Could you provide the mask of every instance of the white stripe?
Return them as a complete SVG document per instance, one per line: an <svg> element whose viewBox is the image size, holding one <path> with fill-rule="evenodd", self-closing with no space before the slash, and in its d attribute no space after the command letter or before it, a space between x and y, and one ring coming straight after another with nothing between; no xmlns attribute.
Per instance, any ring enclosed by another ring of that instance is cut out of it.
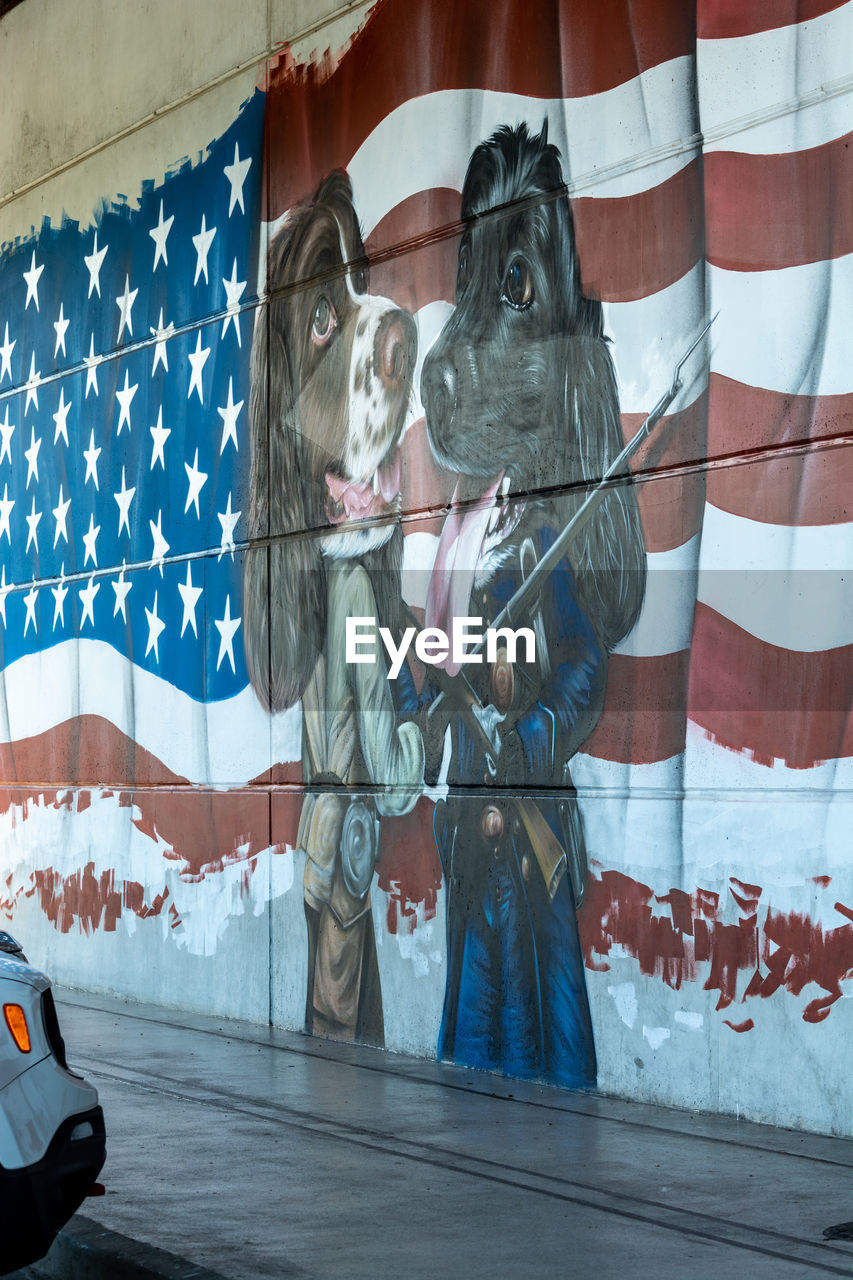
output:
<svg viewBox="0 0 853 1280"><path fill-rule="evenodd" d="M603 303L606 331L613 341L612 351L620 386L620 406L623 413L648 413L671 383L675 366L706 322L704 263L699 263L676 282L664 289L637 300L620 303ZM707 387L707 375L702 363L701 352L697 350L684 370L685 386L667 412L674 413L692 403ZM711 336L716 339L718 328L723 320L721 315Z"/></svg>
<svg viewBox="0 0 853 1280"><path fill-rule="evenodd" d="M711 308L721 314L713 330L712 370L736 381L792 395L821 395L846 394L853 391L853 347L851 343L851 301L853 297L853 254L839 258L766 272L728 271L712 265L708 269Z"/></svg>
<svg viewBox="0 0 853 1280"><path fill-rule="evenodd" d="M613 652L634 657L653 657L681 651L690 647L696 590L699 535L695 535L682 545L667 551L647 554L647 578L644 602L638 621L631 633Z"/></svg>
<svg viewBox="0 0 853 1280"><path fill-rule="evenodd" d="M697 73L702 127L710 150L735 150L752 154L772 154L810 148L844 135L851 130L850 88L853 57L853 4L849 4L809 21L731 39L697 41ZM810 95L817 98L815 104L796 110L798 99L808 99ZM824 97L826 90L838 89L849 82L848 91Z"/></svg>
<svg viewBox="0 0 853 1280"><path fill-rule="evenodd" d="M662 64L606 92L573 99L544 99L480 89L443 90L408 100L386 116L357 150L347 166L353 185L355 202L366 236L400 201L431 188L461 189L472 150L498 127L526 122L537 134L546 116L549 123L549 139L557 145L563 158L563 176L586 195L626 196L650 189L683 168L695 157L696 145L685 141L697 133L692 58L682 57Z"/></svg>
<svg viewBox="0 0 853 1280"><path fill-rule="evenodd" d="M169 770L195 784L223 787L239 786L262 774L272 763L301 760L301 712L298 707L275 717L264 712L250 686L226 701L200 703L156 675L134 665L107 643L79 638L18 659L4 670L0 708L0 742L11 742L43 733L77 716L94 715L110 721L121 731L159 759ZM101 761L97 782L121 781L104 777L105 764Z"/></svg>
<svg viewBox="0 0 853 1280"><path fill-rule="evenodd" d="M853 524L818 526L791 526L762 523L733 515L707 504L703 524L697 598L755 637L777 647L800 652L820 652L853 643Z"/></svg>
<svg viewBox="0 0 853 1280"><path fill-rule="evenodd" d="M645 764L614 762L590 756L581 751L570 760L572 779L578 790L588 855L595 871L600 872L602 866L632 872L653 869L673 878L671 884L677 884L681 865L681 807L678 802L682 794L684 755L680 753L666 760Z"/></svg>

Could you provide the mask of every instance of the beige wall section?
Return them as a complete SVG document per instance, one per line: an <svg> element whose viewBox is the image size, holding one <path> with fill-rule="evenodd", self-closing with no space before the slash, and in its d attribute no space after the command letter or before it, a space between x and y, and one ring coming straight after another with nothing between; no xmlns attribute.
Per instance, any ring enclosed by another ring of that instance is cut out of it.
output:
<svg viewBox="0 0 853 1280"><path fill-rule="evenodd" d="M0 188L4 194L27 183L145 118L155 111L264 52L267 41L267 0L137 0L132 4L106 0L27 0L0 22L0 117L4 121L0 142Z"/></svg>
<svg viewBox="0 0 853 1280"><path fill-rule="evenodd" d="M63 169L55 171L13 199L0 202L0 245L38 230L45 216L58 225L64 214L78 221L83 228L93 223L101 200L113 201L120 192L132 207L137 207L143 181L161 182L166 174L185 157L203 159L208 145L223 134L236 118L242 102L251 96L258 80L259 68L251 67L132 132L122 136Z"/></svg>
<svg viewBox="0 0 853 1280"><path fill-rule="evenodd" d="M142 179L161 180L166 171L185 156L195 157L233 121L241 103L264 78L268 55L286 42L300 62L343 48L369 12L370 4L322 0L138 0L128 22L128 5L111 0L27 0L0 20L0 230L0 242L29 234L45 215L56 221L65 213L85 223L91 220L97 200L121 193L135 203Z"/></svg>

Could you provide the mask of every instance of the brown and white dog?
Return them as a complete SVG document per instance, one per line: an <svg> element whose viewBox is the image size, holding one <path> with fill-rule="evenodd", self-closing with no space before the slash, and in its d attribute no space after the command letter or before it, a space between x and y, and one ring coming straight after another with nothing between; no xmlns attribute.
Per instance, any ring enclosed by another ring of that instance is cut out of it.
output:
<svg viewBox="0 0 853 1280"><path fill-rule="evenodd" d="M244 569L244 641L249 678L262 704L275 713L302 701L304 795L297 844L305 856L304 896L308 935L306 1031L382 1044L383 1016L369 893L377 844L379 815L409 811L423 782L423 745L416 725L401 722L383 666L346 665L343 640L345 616L374 614L381 624L397 629L401 607L400 442L415 362L417 333L411 316L386 299L367 294L367 263L346 173L334 172L321 185L314 199L292 209L269 244L267 277L268 307L256 326L252 356L250 547Z"/></svg>
<svg viewBox="0 0 853 1280"><path fill-rule="evenodd" d="M347 174L337 170L324 180L313 200L292 208L269 246L267 274L268 310L256 327L252 356L250 539L272 539L269 548L248 553L244 577L245 652L250 679L262 703L275 712L291 706L300 698L326 638L325 560L360 559L374 576L381 615L398 610L402 537L398 520L400 472L399 447L416 355L416 330L411 316L387 299L367 294L367 264Z"/></svg>

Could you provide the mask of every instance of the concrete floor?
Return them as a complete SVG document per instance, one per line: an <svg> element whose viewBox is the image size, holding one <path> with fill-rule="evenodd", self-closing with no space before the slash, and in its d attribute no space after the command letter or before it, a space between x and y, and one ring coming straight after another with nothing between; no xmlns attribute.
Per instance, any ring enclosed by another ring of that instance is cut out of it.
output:
<svg viewBox="0 0 853 1280"><path fill-rule="evenodd" d="M819 1137L561 1091L368 1050L342 1047L271 1029L59 991L59 1013L71 1061L98 1086L107 1119L106 1197L87 1200L82 1211L108 1228L167 1250L234 1280L264 1277L489 1277L676 1279L853 1276L853 1244L823 1240L823 1228L853 1218L853 1141Z"/></svg>

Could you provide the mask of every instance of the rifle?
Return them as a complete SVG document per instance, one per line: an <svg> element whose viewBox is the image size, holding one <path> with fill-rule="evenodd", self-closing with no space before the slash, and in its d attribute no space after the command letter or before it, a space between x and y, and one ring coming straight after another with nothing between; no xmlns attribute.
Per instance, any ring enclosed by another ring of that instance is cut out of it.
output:
<svg viewBox="0 0 853 1280"><path fill-rule="evenodd" d="M660 421L683 386L682 369L710 329L719 313L715 313L676 364L671 383L630 441L623 448L551 545L534 566L509 601L490 624L492 630L511 626L517 617L528 617L531 607L540 595L544 583L566 555L569 545L586 526L629 461ZM436 665L431 672L440 689L426 713L429 720L446 698L450 698L456 705L485 756L490 772L496 771L497 762L494 745L477 713L485 710L484 705L462 670L452 676ZM512 802L525 829L545 880L549 895L553 898L563 872L565 854L534 800L513 796ZM485 635L468 650L472 656L481 652L485 643ZM576 905L580 905L583 885L574 883Z"/></svg>

